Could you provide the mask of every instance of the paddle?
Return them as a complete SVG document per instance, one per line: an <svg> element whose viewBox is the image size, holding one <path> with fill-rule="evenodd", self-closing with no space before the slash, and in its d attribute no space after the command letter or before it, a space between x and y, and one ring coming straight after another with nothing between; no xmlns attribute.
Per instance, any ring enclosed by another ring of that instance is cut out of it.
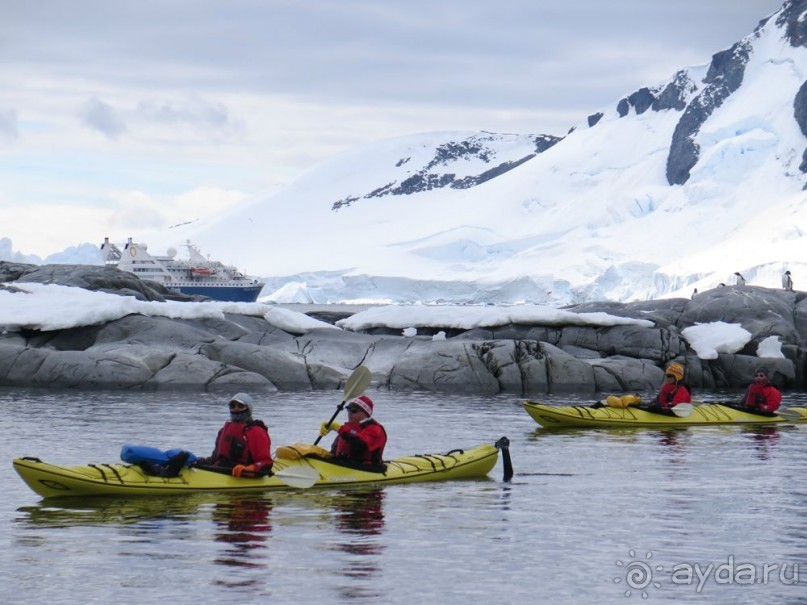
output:
<svg viewBox="0 0 807 605"><path fill-rule="evenodd" d="M689 403L681 403L671 407L670 409L676 416L681 417L687 417L691 415L693 410L693 404Z"/></svg>
<svg viewBox="0 0 807 605"><path fill-rule="evenodd" d="M800 421L807 420L807 418L797 411L786 408L780 408L774 413L787 420L794 421Z"/></svg>
<svg viewBox="0 0 807 605"><path fill-rule="evenodd" d="M514 474L509 448L510 442L506 436L504 436L495 442L495 446L501 451L503 463L503 482L510 482Z"/></svg>
<svg viewBox="0 0 807 605"><path fill-rule="evenodd" d="M300 489L306 489L312 487L321 476L314 468L307 466L294 466L275 471L274 476L278 477L285 485Z"/></svg>
<svg viewBox="0 0 807 605"><path fill-rule="evenodd" d="M343 399L328 422L326 426L330 427L333 422L345 406L346 403L362 394L369 385L372 377L370 371L364 366L359 365L348 378L345 384L344 394ZM318 444L322 438L322 434L315 440L314 445Z"/></svg>
<svg viewBox="0 0 807 605"><path fill-rule="evenodd" d="M278 478L281 482L290 487L301 489L306 489L314 485L320 477L319 473L311 467L305 466L295 466L271 471L272 475ZM200 464L196 463L193 468L222 474L231 475L231 469L226 467Z"/></svg>

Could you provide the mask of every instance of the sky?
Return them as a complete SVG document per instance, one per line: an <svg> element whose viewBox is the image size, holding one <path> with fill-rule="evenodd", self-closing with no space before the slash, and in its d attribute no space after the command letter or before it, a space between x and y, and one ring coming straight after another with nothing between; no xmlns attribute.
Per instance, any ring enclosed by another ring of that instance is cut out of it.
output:
<svg viewBox="0 0 807 605"><path fill-rule="evenodd" d="M672 4L630 0L583 0L573 3L520 0L448 2L444 0L243 1L171 0L129 2L44 0L36 3L4 3L0 39L4 68L0 74L0 237L11 237L15 251L43 256L86 242L100 243L106 235L115 241L190 220L223 214L245 200L285 185L322 160L370 142L422 132L464 130L561 135L595 109L653 82L665 80L681 67L707 63L712 55L751 32L760 19L780 8L780 0L678 0Z"/></svg>
<svg viewBox="0 0 807 605"><path fill-rule="evenodd" d="M47 331L102 324L132 313L180 319L224 318L224 313L263 316L269 324L298 336L319 328L359 331L375 327L402 328L402 336L416 337L420 328L448 327L469 330L476 327L492 327L518 323L524 325L593 325L598 326L633 325L640 327L652 327L653 321L621 317L602 312L590 313L577 313L540 305L521 305L513 307L475 306L386 305L361 310L333 325L316 319L296 310L261 303L185 302L168 301L164 302L140 301L131 296L124 296L54 284L14 283L22 292L10 292L0 284L0 333L5 334L23 329ZM751 340L751 334L740 325L720 321L698 324L682 331L682 335L701 359L716 359L719 353L737 353ZM778 336L765 339L757 351L761 357L783 357ZM441 331L431 339L438 340L446 337Z"/></svg>

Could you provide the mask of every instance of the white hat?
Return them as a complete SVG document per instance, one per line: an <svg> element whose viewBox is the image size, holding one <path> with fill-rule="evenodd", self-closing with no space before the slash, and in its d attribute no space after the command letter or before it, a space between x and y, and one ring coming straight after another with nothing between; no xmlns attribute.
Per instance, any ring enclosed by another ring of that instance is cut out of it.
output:
<svg viewBox="0 0 807 605"><path fill-rule="evenodd" d="M247 393L239 392L229 399L228 405L234 402L240 403L246 406L251 416L253 410L253 402L252 398Z"/></svg>

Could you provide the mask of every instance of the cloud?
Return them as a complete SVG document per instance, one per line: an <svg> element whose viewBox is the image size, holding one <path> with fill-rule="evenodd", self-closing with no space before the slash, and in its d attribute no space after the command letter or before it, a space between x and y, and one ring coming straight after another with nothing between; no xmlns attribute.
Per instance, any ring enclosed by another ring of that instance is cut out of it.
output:
<svg viewBox="0 0 807 605"><path fill-rule="evenodd" d="M9 110L0 110L0 140L16 140L19 136L17 111L13 109Z"/></svg>
<svg viewBox="0 0 807 605"><path fill-rule="evenodd" d="M166 226L169 220L162 209L162 205L156 200L144 193L136 191L120 194L117 207L111 214L107 222L107 230L111 232L118 232L124 229L133 231L156 229Z"/></svg>
<svg viewBox="0 0 807 605"><path fill-rule="evenodd" d="M84 104L80 111L80 117L83 124L92 129L99 131L110 139L115 140L127 130L126 126L119 112L112 106L94 97Z"/></svg>
<svg viewBox="0 0 807 605"><path fill-rule="evenodd" d="M141 232L160 229L180 223L192 222L210 216L215 216L226 212L247 197L243 192L212 187L199 187L192 190L173 196L162 198L153 197L140 191L123 192L116 194L117 207L109 216L106 222L106 230L112 237L123 241L122 235L128 237Z"/></svg>
<svg viewBox="0 0 807 605"><path fill-rule="evenodd" d="M0 137L10 139L16 139L19 135L17 110L13 109L8 110L0 110Z"/></svg>
<svg viewBox="0 0 807 605"><path fill-rule="evenodd" d="M81 76L84 82L103 82L106 87L161 91L167 94L182 91L275 95L325 103L420 103L440 106L473 105L482 109L521 110L551 101L556 108L574 103L582 113L647 84L645 72L652 66L654 77L663 80L692 59L706 63L712 54L736 41L738 32L750 33L759 18L779 7L781 0L682 0L667 4L634 0L584 0L571 4L530 0L465 0L460 10L449 0L368 2L364 0L293 2L237 2L232 5L211 0L140 1L136 8L113 3L76 3L66 10L52 0L43 0L48 18L36 18L30 10L18 9L3 15L7 31L36 31L36 45L21 35L4 49L4 59L12 65L27 63L45 67L52 74ZM576 82L598 76L604 79L596 98L580 96ZM603 60L616 49L626 51L619 63ZM70 48L69 62L62 49Z"/></svg>
<svg viewBox="0 0 807 605"><path fill-rule="evenodd" d="M164 129L165 125L180 126L188 126L198 130L219 135L240 135L244 129L243 122L232 117L227 106L223 103L209 101L195 94L178 100L147 100L139 102L136 109L136 117L146 122L158 124Z"/></svg>
<svg viewBox="0 0 807 605"><path fill-rule="evenodd" d="M212 186L202 186L171 196L154 196L141 191L106 191L104 199L93 203L63 200L59 202L36 204L29 201L15 203L0 191L0 238L7 237L17 244L16 248L24 254L37 254L43 258L51 253L87 242L99 244L106 235L114 241L123 242L129 237L138 237L145 232L162 229L178 224L226 213L248 198L246 193L232 189L224 189ZM43 229L47 230L48 238L42 238ZM30 242L39 242L38 246L31 246Z"/></svg>
<svg viewBox="0 0 807 605"><path fill-rule="evenodd" d="M176 123L184 123L210 125L219 127L228 123L229 119L227 108L222 104L216 104L197 99L189 99L181 102L166 101L162 102L148 101L141 101L138 106L138 111L144 118L161 122Z"/></svg>
<svg viewBox="0 0 807 605"><path fill-rule="evenodd" d="M10 237L20 252L26 254L37 254L44 258L49 251L63 250L71 246L77 246L86 242L101 243L104 234L102 226L107 219L108 210L96 206L56 203L12 205L8 200L0 198L0 222L4 236ZM47 246L34 250L30 242L43 241L43 229L47 229Z"/></svg>
<svg viewBox="0 0 807 605"><path fill-rule="evenodd" d="M171 216L172 222L184 222L222 213L230 209L246 199L247 195L243 192L234 190L226 190L216 187L206 186L197 188L173 197L169 203L172 209Z"/></svg>

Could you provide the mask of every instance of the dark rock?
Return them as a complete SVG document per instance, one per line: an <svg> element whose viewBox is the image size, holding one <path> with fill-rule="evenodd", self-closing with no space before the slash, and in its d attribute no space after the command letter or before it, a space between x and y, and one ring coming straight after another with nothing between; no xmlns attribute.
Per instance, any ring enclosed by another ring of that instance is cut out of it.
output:
<svg viewBox="0 0 807 605"><path fill-rule="evenodd" d="M801 345L803 340L796 328L794 320L795 293L782 290L743 286L726 286L705 291L690 301L682 314L678 323L682 329L701 323L721 321L728 323L737 323L750 332L752 339L747 348L753 354L760 341L772 335L779 335L785 343Z"/></svg>
<svg viewBox="0 0 807 605"><path fill-rule="evenodd" d="M639 115L651 108L656 99L647 87L644 87L628 96L628 101L632 107L636 110L636 114Z"/></svg>
<svg viewBox="0 0 807 605"><path fill-rule="evenodd" d="M778 15L776 24L780 27L786 24L785 29L786 33L785 36L793 47L802 47L807 46L807 24L804 19L803 16L807 8L807 0L789 0L784 3L782 12ZM757 29L761 27L766 23L764 19L759 25Z"/></svg>
<svg viewBox="0 0 807 605"><path fill-rule="evenodd" d="M664 371L656 364L646 360L620 356L613 356L608 358L589 361L594 371L595 381L598 391L603 392L622 393L632 391L652 391L658 388L663 380Z"/></svg>
<svg viewBox="0 0 807 605"><path fill-rule="evenodd" d="M807 136L807 81L802 84L794 98L794 117L800 128L803 135ZM807 172L807 147L802 156L802 162L799 167L802 172Z"/></svg>
<svg viewBox="0 0 807 605"><path fill-rule="evenodd" d="M685 109L674 131L667 162L666 174L669 185L683 185L689 178L691 170L699 159L699 149L694 140L702 125L708 118L742 83L745 67L749 59L750 47L748 41L734 44L730 49L715 53L704 81L705 86Z"/></svg>
<svg viewBox="0 0 807 605"><path fill-rule="evenodd" d="M490 141L497 136L483 133L457 141L452 141L439 145L435 150L433 158L418 168L414 166L411 173L406 179L387 183L362 196L348 196L332 204L332 209L337 210L351 205L360 199L367 199L393 195L407 195L419 192L445 188L466 189L474 187L508 172L532 159L537 155L550 148L563 138L550 135L538 135L534 137L535 152L519 158L501 161L478 174L459 178L453 173L443 171L450 163L459 159L478 159L489 165L496 159L497 154ZM404 158L395 164L399 167L408 163L412 158Z"/></svg>
<svg viewBox="0 0 807 605"><path fill-rule="evenodd" d="M587 121L589 127L592 127L596 125L601 119L604 115L602 112L599 112L588 116Z"/></svg>
<svg viewBox="0 0 807 605"><path fill-rule="evenodd" d="M535 149L535 153L538 154L542 153L548 149L552 147L564 138L550 135L539 135L534 138Z"/></svg>
<svg viewBox="0 0 807 605"><path fill-rule="evenodd" d="M685 71L679 71L673 79L661 92L653 102L652 108L655 111L671 110L682 111L686 108L686 98L688 94L696 90L696 86L689 78Z"/></svg>
<svg viewBox="0 0 807 605"><path fill-rule="evenodd" d="M112 267L88 265L27 265L0 261L0 281L17 281L23 283L32 283L51 284L78 287L93 291L100 291L123 296L133 296L139 300L148 301L157 301L174 300L178 301L209 300L203 297L191 297L168 289L160 284L139 279L134 275Z"/></svg>

